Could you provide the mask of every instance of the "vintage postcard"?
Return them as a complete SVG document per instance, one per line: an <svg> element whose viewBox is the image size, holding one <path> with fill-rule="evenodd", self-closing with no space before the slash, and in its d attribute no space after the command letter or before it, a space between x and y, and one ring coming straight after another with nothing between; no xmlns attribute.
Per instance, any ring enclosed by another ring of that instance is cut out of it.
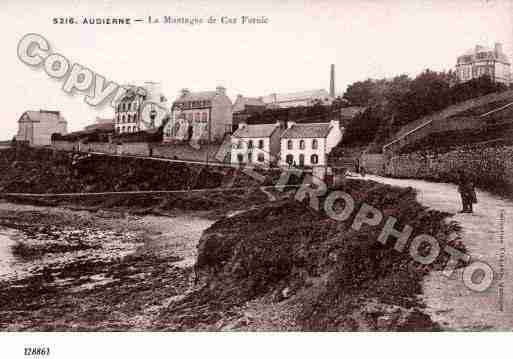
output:
<svg viewBox="0 0 513 359"><path fill-rule="evenodd" d="M508 0L311 0L211 1L3 0L0 21L3 55L0 60L4 80L0 145L0 341L9 347L10 334L24 332L208 332L215 336L219 332L294 332L300 342L305 332L511 332L513 328L513 145L513 2ZM58 344L28 338L13 351L17 357L66 358Z"/></svg>

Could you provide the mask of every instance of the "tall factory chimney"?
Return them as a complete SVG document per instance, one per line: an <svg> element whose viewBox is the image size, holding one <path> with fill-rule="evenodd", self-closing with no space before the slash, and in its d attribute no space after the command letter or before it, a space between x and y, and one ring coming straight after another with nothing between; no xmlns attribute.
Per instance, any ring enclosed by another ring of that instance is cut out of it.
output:
<svg viewBox="0 0 513 359"><path fill-rule="evenodd" d="M333 64L331 64L330 75L330 95L333 99L335 96L335 65Z"/></svg>

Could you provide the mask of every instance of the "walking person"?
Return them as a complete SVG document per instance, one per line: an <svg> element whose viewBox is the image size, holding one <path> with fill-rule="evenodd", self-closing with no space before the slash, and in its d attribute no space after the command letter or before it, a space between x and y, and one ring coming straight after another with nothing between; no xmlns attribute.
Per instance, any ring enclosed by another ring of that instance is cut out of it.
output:
<svg viewBox="0 0 513 359"><path fill-rule="evenodd" d="M461 170L458 173L458 191L460 194L462 202L462 209L459 213L473 213L473 204L477 202L477 198L474 183L468 174L465 171Z"/></svg>
<svg viewBox="0 0 513 359"><path fill-rule="evenodd" d="M362 178L364 178L366 174L365 167L362 165L360 165L360 174Z"/></svg>

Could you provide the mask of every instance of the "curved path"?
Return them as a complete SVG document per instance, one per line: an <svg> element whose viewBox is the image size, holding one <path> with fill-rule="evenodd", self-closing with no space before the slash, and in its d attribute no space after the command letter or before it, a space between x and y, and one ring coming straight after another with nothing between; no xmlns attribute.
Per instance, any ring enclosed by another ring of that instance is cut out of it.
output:
<svg viewBox="0 0 513 359"><path fill-rule="evenodd" d="M475 207L474 214L460 214L461 205L456 185L444 183L434 183L421 180L384 178L376 176L367 176L366 178L379 182L402 187L410 186L417 190L419 202L431 208L456 214L452 219L460 223L462 230L462 240L473 260L484 261L492 267L495 273L495 278L490 288L483 292L475 292L466 288L462 280L463 269L456 270L449 279L443 276L440 272L431 272L423 281L423 300L427 307L426 312L446 330L474 331L487 330L505 330L509 331L513 329L513 202L483 191L477 191L478 203Z"/></svg>

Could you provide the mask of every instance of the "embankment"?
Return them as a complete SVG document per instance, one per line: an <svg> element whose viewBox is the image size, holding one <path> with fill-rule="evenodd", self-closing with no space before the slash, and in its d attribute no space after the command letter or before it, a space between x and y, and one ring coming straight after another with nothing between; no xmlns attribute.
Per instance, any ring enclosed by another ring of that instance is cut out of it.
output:
<svg viewBox="0 0 513 359"><path fill-rule="evenodd" d="M198 256L195 268L198 280L203 287L170 306L161 316L161 325L179 329L238 330L435 330L439 327L421 312L422 305L415 296L421 292L420 282L427 272L439 269L448 258L441 256L431 266L417 265L408 254L394 251L392 239L384 246L377 239L382 227L365 226L357 232L350 226L358 209L364 202L382 210L386 216L392 215L398 219L396 229L408 224L415 229L411 238L419 234L430 234L443 243L454 226L445 221L449 214L426 209L415 200L415 193L411 188L403 189L365 181L348 181L342 188L356 200L355 210L347 221L338 222L294 199L282 200L218 221L205 231L198 246ZM457 239L451 245L464 248Z"/></svg>
<svg viewBox="0 0 513 359"><path fill-rule="evenodd" d="M120 157L89 154L76 154L48 149L37 149L20 147L2 151L0 155L0 196L12 202L49 206L62 205L83 208L127 209L147 213L161 214L175 209L182 210L212 210L223 208L230 210L236 207L265 200L269 197L257 189L258 186L277 183L280 173L276 171L262 172L264 180L259 182L238 169L128 157ZM8 193L39 194L65 194L61 196L30 196L8 195ZM299 184L302 179L292 175L288 184ZM163 191L184 191L184 193L167 193ZM122 192L148 191L145 193L122 193ZM195 192L195 190L213 190L210 192ZM85 195L70 195L76 193Z"/></svg>

